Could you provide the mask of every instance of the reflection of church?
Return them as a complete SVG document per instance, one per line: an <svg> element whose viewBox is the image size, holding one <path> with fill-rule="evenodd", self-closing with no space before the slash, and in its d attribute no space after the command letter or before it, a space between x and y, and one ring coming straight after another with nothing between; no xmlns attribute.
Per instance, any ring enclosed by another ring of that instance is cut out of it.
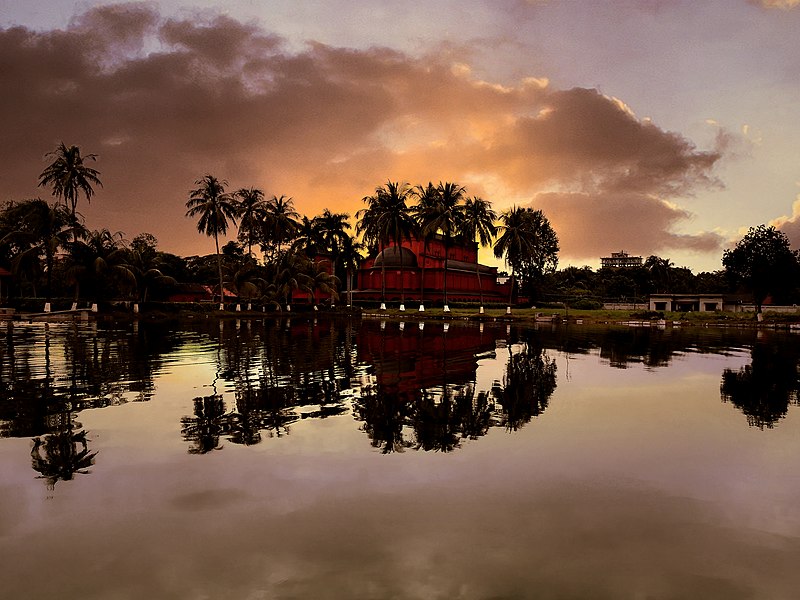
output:
<svg viewBox="0 0 800 600"><path fill-rule="evenodd" d="M364 320L358 332L358 361L373 365L376 382L396 392L404 392L414 396L418 390L453 384L464 384L475 380L479 356L495 352L497 340L502 338L505 330L498 327L450 327L442 323L426 323L422 329L411 323L399 330L397 322L381 324L373 320Z"/></svg>
<svg viewBox="0 0 800 600"><path fill-rule="evenodd" d="M442 236L438 235L426 243L416 238L404 239L400 246L389 246L364 261L359 270L355 298L362 300L381 300L383 287L382 278L385 272L386 301L421 300L439 302L444 299L445 267L447 275L447 296L449 301L479 302L482 292L485 303L503 303L508 301L510 283L498 283L497 268L478 264L478 243L451 239L447 248L447 261L445 261L445 244Z"/></svg>

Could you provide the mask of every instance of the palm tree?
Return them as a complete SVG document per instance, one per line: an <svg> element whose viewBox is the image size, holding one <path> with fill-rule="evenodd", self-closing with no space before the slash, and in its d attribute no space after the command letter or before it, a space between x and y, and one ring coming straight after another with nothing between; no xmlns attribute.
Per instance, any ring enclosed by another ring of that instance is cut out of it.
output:
<svg viewBox="0 0 800 600"><path fill-rule="evenodd" d="M207 173L203 178L195 181L198 187L190 192L190 197L186 204L188 217L198 217L197 231L214 237L218 267L220 302L224 302L224 294L222 264L218 238L220 234L225 235L227 231L229 219L235 224L238 213L238 205L236 199L230 194L225 192L226 181L221 181Z"/></svg>
<svg viewBox="0 0 800 600"><path fill-rule="evenodd" d="M509 307L512 302L515 277L521 270L524 257L532 251L530 247L531 241L527 234L526 212L524 208L515 206L501 214L500 219L501 223L499 229L500 235L494 244L494 253L497 258L504 257L511 269L511 277L509 297Z"/></svg>
<svg viewBox="0 0 800 600"><path fill-rule="evenodd" d="M447 296L447 283L448 257L451 238L460 228L463 217L461 202L466 192L465 188L451 182L440 182L436 189L437 193L435 198L425 204L419 205L416 214L423 236L431 236L439 232L443 235L445 252L444 261L444 310L449 311Z"/></svg>
<svg viewBox="0 0 800 600"><path fill-rule="evenodd" d="M82 192L88 203L94 194L93 184L102 187L99 177L99 171L85 165L86 160L95 161L97 157L94 153L82 156L78 146L66 146L62 141L55 151L49 153L45 156L54 158L53 162L40 174L38 186L48 185L52 187L52 194L63 201L70 210L74 220L76 213L76 209L79 196Z"/></svg>
<svg viewBox="0 0 800 600"><path fill-rule="evenodd" d="M69 258L70 266L67 271L68 277L75 283L76 289L75 299L77 302L81 281L89 283L93 289L95 300L99 300L101 293L109 291L114 283L118 283L131 290L135 289L137 283L135 273L135 268L128 263L129 253L120 232L112 233L107 229L102 229L85 234L85 239L72 243L69 248Z"/></svg>
<svg viewBox="0 0 800 600"><path fill-rule="evenodd" d="M514 206L501 214L499 230L501 234L494 244L494 254L498 258L504 257L511 269L511 283L509 295L509 307L511 304L516 274L524 273L529 277L541 276L545 272L554 271L557 264L557 255L559 248L557 236L542 211Z"/></svg>
<svg viewBox="0 0 800 600"><path fill-rule="evenodd" d="M406 183L387 181L387 185L376 187L374 195L363 198L368 208L359 210L356 216L359 220L356 227L356 232L362 234L366 244L377 246L379 250L384 250L392 241L398 247L404 238L409 239L417 228L406 203L411 193L410 186ZM385 308L385 261L382 261L381 269L382 285L382 307ZM401 281L401 293L404 297L404 287Z"/></svg>
<svg viewBox="0 0 800 600"><path fill-rule="evenodd" d="M312 306L316 306L316 290L329 294L334 301L338 299L338 294L337 289L339 282L338 278L329 272L325 265L312 259L313 260L307 260L302 271L301 289L305 290L310 294Z"/></svg>
<svg viewBox="0 0 800 600"><path fill-rule="evenodd" d="M252 256L252 244L258 238L264 223L267 209L267 204L264 199L264 193L259 189L252 187L237 190L234 194L239 202L239 239L242 243L246 243L248 256Z"/></svg>
<svg viewBox="0 0 800 600"><path fill-rule="evenodd" d="M305 282L303 275L303 269L305 265L304 258L300 255L293 253L287 253L280 256L279 261L270 267L274 270L272 278L273 283L269 287L269 291L275 300L276 304L280 306L280 298L284 299L290 311L290 298L293 290L301 288Z"/></svg>
<svg viewBox="0 0 800 600"><path fill-rule="evenodd" d="M672 270L675 265L667 258L661 258L655 255L651 255L644 261L644 266L650 273L652 281L656 284L656 288L658 292L668 292L670 286Z"/></svg>
<svg viewBox="0 0 800 600"><path fill-rule="evenodd" d="M466 200L463 209L463 220L461 224L461 234L470 242L475 242L476 237L482 246L488 246L496 233L495 223L497 216L491 207L491 203L475 196ZM480 312L483 313L483 297L479 263L476 257L476 273L479 285L480 301Z"/></svg>
<svg viewBox="0 0 800 600"><path fill-rule="evenodd" d="M274 196L267 202L263 244L270 249L270 262L276 261L283 245L294 237L298 224L299 215L295 209L292 198L281 195L280 197Z"/></svg>
<svg viewBox="0 0 800 600"><path fill-rule="evenodd" d="M294 252L300 252L309 258L313 257L318 254L320 250L324 245L324 240L319 221L315 218L311 219L304 215L298 224L295 232L295 236L291 244L291 250Z"/></svg>
<svg viewBox="0 0 800 600"><path fill-rule="evenodd" d="M364 248L363 244L355 240L349 236L342 239L343 243L339 256L342 266L346 275L346 288L348 296L348 306L352 306L352 283L353 273L357 271L363 259L361 252Z"/></svg>
<svg viewBox="0 0 800 600"><path fill-rule="evenodd" d="M420 310L424 312L424 296L425 278L426 260L428 248L428 244L433 235L419 225L421 214L426 214L432 211L438 200L438 192L436 187L430 181L426 186L416 185L413 192L417 199L417 204L411 210L418 225L418 230L423 242L422 265L422 269L420 287Z"/></svg>
<svg viewBox="0 0 800 600"><path fill-rule="evenodd" d="M18 203L9 204L4 212L4 218L7 222L9 231L0 242L13 244L18 251L12 262L12 268L15 273L19 273L27 266L37 266L43 254L46 270L46 301L50 303L52 276L56 255L59 249L67 246L71 239L75 240L83 235L86 230L75 222L67 207L55 203L51 205L39 198Z"/></svg>
<svg viewBox="0 0 800 600"><path fill-rule="evenodd" d="M157 249L157 239L151 233L141 233L132 240L127 249L127 264L136 277L137 283L138 297L141 302L146 302L150 285L172 286L177 283L174 278L164 273L162 269L165 265L162 255Z"/></svg>
<svg viewBox="0 0 800 600"><path fill-rule="evenodd" d="M350 216L348 213L332 213L327 207L321 215L314 218L318 223L319 231L326 251L330 253L333 270L333 274L338 277L346 271L340 264L340 257L346 244L350 243L353 241L347 231L352 227L348 220Z"/></svg>

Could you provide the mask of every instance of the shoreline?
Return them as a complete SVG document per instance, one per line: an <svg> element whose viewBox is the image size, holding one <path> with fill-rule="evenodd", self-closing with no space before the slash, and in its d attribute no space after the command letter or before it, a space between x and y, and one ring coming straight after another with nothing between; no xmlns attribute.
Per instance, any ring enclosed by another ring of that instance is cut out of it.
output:
<svg viewBox="0 0 800 600"><path fill-rule="evenodd" d="M0 320L15 322L23 321L32 322L144 321L151 322L176 320L221 319L233 319L349 317L415 322L430 321L519 324L532 326L553 325L593 325L664 328L693 327L747 328L790 330L800 332L800 312L786 314L765 312L759 321L754 313L651 313L647 311L615 310L581 310L557 308L515 308L510 313L500 308L487 308L482 314L472 308L453 308L447 313L440 307L426 309L423 313L416 310L401 311L395 308L381 310L373 308L366 309L324 308L317 311L305 306L289 311L283 310L257 311L207 310L199 306L193 310L185 306L173 311L163 310L163 306L137 312L115 308L94 312L88 309L79 309L74 311L32 312L18 312L11 309L0 310Z"/></svg>

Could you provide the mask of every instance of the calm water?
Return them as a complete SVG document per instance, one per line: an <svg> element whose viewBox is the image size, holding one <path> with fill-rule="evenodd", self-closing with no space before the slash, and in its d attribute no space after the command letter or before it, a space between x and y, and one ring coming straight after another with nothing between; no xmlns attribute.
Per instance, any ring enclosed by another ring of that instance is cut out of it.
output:
<svg viewBox="0 0 800 600"><path fill-rule="evenodd" d="M8 325L0 347L0 597L17 599L283 599L306 598L430 599L552 599L797 598L800 587L800 410L798 406L800 335L702 329L517 328L365 321L293 320L204 322L182 326L127 325L116 328L37 323Z"/></svg>

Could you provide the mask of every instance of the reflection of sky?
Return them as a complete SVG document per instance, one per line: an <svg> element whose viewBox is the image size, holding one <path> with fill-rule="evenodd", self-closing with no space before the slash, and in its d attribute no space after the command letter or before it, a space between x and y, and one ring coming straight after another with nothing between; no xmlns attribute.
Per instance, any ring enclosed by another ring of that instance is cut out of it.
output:
<svg viewBox="0 0 800 600"><path fill-rule="evenodd" d="M596 353L569 356L549 350L558 365L558 386L545 413L513 434L497 428L453 454L410 452L385 456L373 451L351 415L294 422L289 435L246 448L223 441L224 449L202 456L190 456L180 435L180 418L192 413L192 397L208 394L215 366L187 355L156 380L156 396L149 402L81 412L80 417L99 456L91 474L60 483L49 493L28 464L29 440L0 440L0 552L5 558L0 569L9 597L154 598L453 598L530 597L533 590L547 590L551 597L632 598L789 598L800 583L794 564L800 556L800 469L795 465L800 443L796 408L770 432L749 428L743 415L718 397L722 369L748 363L747 355L683 355L665 368L609 368ZM501 377L508 351L498 348L496 361L480 361L477 389Z"/></svg>

